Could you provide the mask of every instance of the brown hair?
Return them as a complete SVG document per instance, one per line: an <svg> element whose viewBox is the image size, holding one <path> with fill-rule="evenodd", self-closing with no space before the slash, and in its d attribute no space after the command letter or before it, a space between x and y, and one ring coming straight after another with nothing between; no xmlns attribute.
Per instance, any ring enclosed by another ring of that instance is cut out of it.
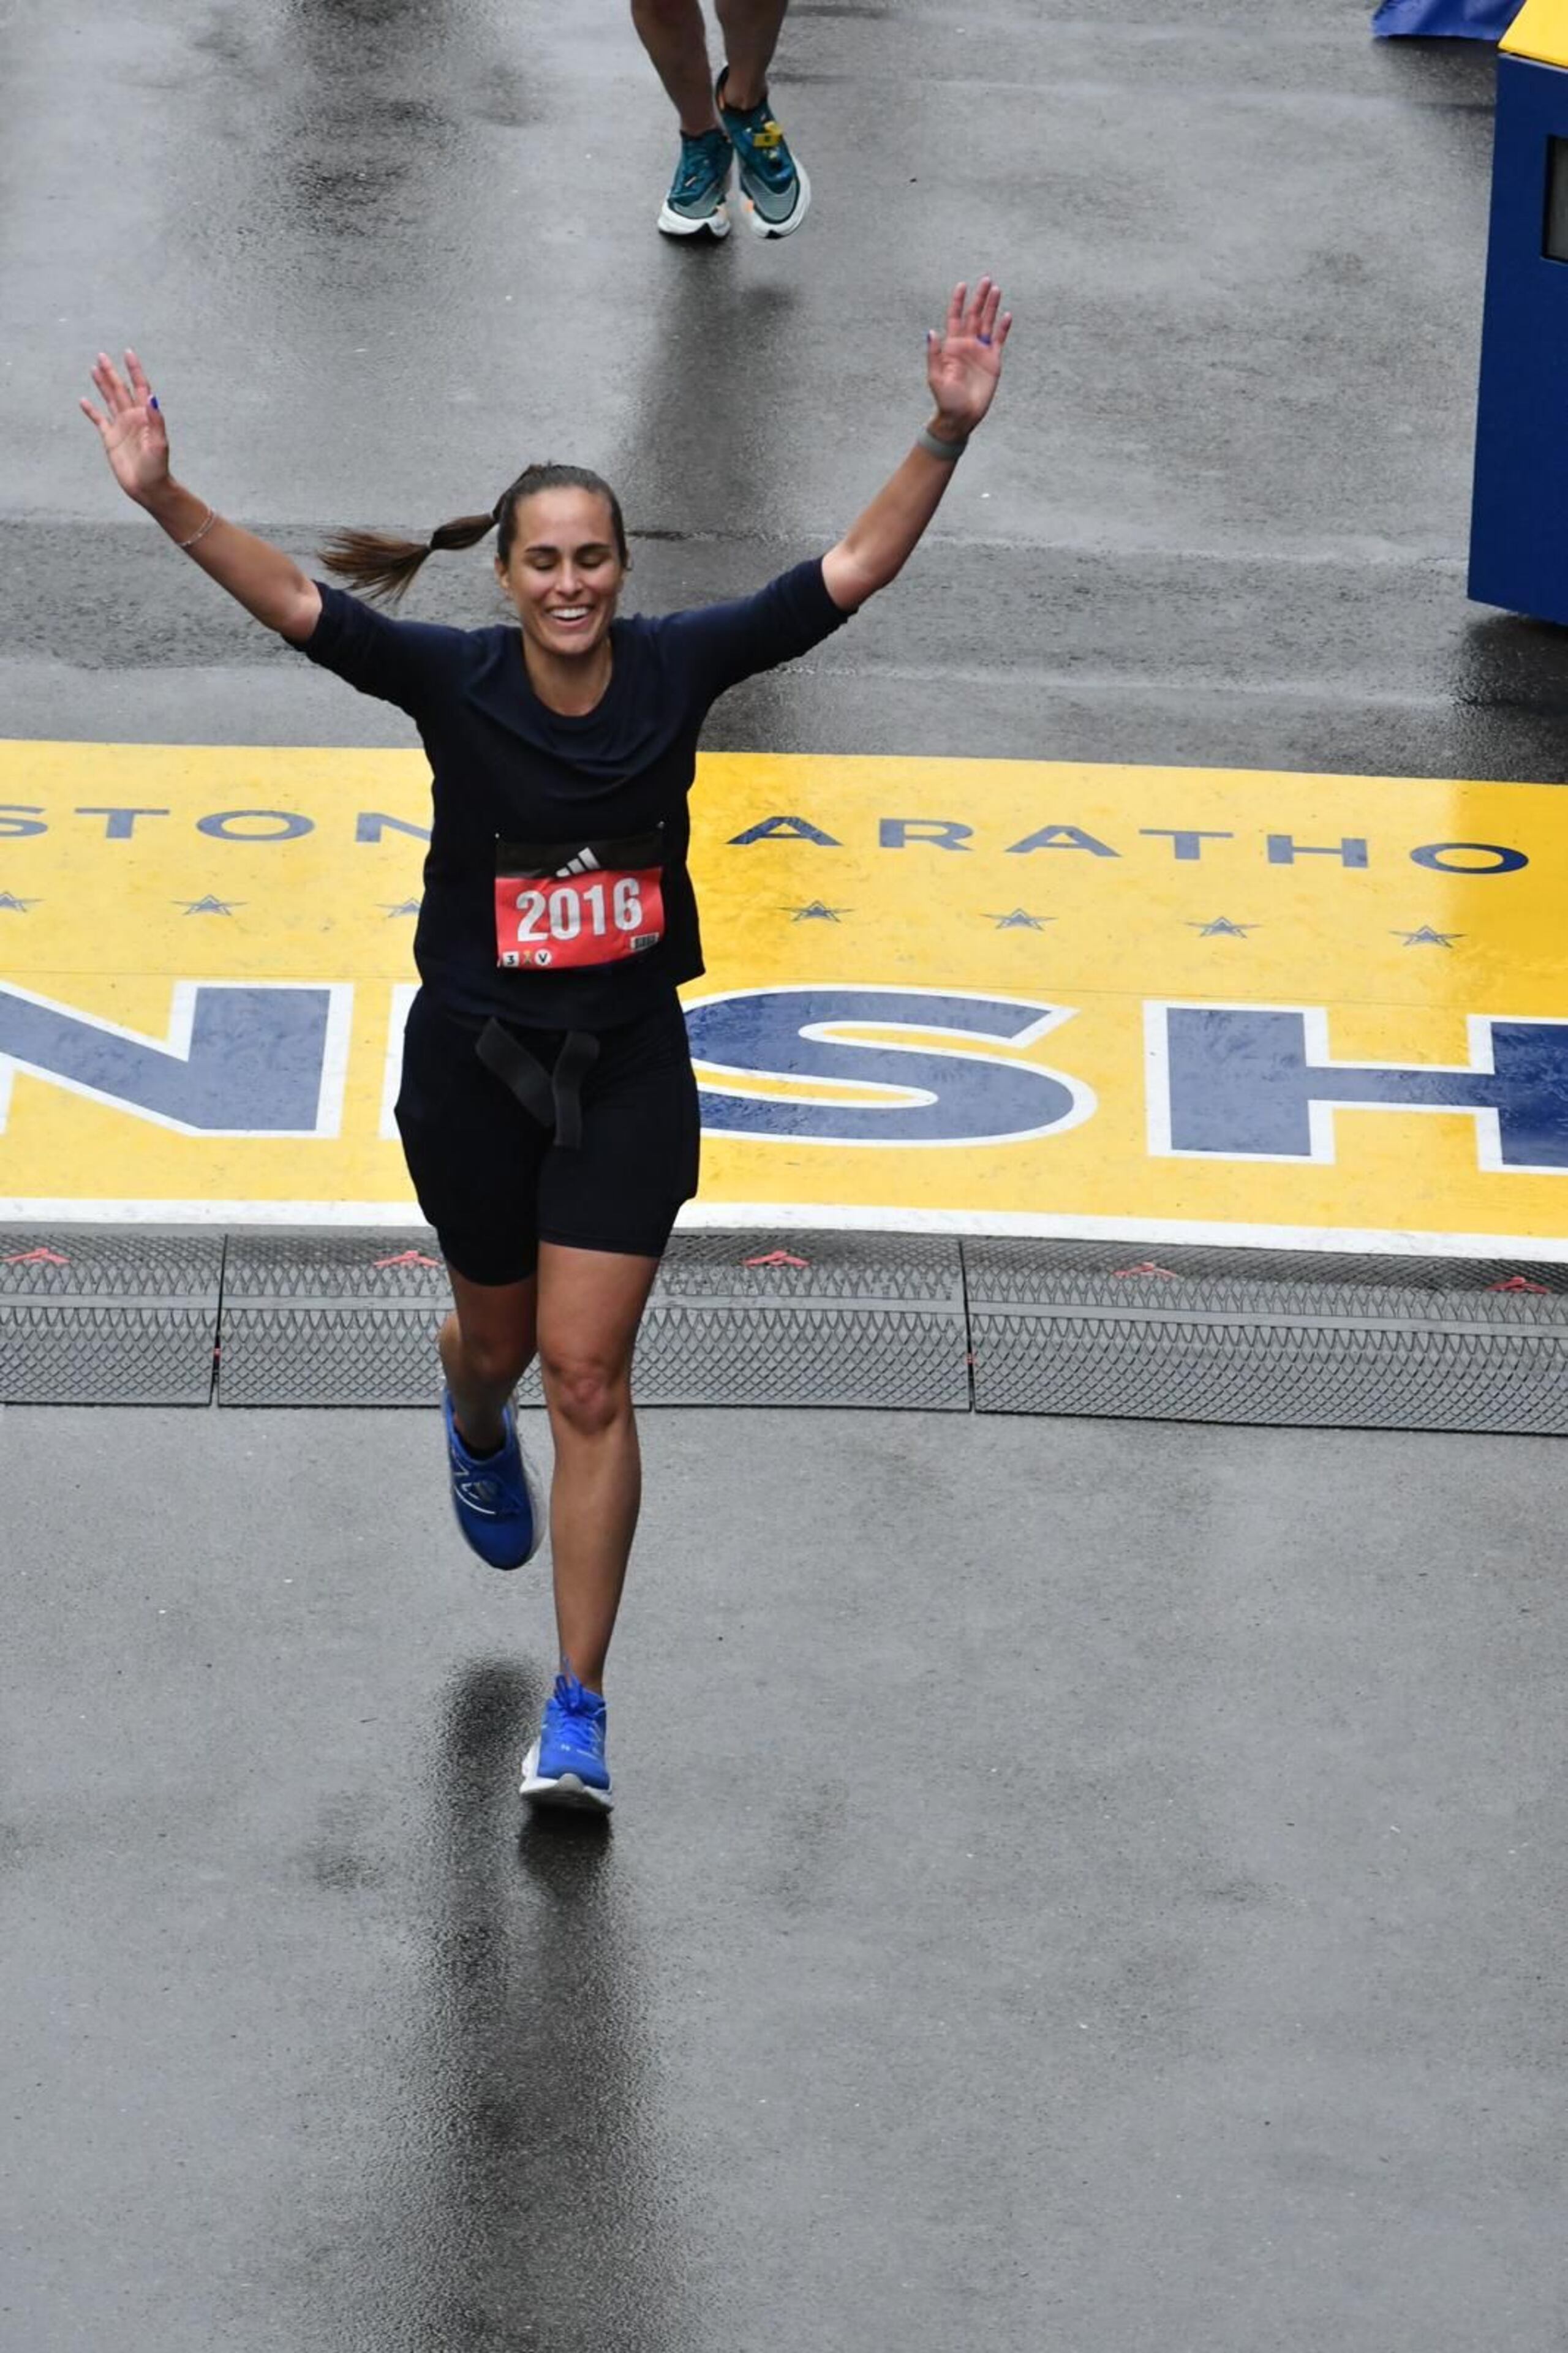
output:
<svg viewBox="0 0 1568 2353"><path fill-rule="evenodd" d="M577 488L602 497L609 507L617 553L623 568L630 564L620 501L609 485L592 470L566 464L546 463L528 467L510 484L489 514L462 516L439 526L424 543L377 532L346 529L333 533L322 545L321 557L327 568L366 596L397 604L429 554L436 551L465 549L480 543L493 529L499 530L498 558L505 565L515 537L517 508L524 500L542 491Z"/></svg>

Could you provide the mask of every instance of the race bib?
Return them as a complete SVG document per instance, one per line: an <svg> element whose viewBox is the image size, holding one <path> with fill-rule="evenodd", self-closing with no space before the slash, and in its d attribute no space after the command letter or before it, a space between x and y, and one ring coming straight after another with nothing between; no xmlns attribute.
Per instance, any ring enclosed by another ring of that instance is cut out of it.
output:
<svg viewBox="0 0 1568 2353"><path fill-rule="evenodd" d="M621 842L538 847L498 843L494 897L498 965L508 969L571 970L605 965L642 955L659 944L665 932L660 839L655 835Z"/></svg>

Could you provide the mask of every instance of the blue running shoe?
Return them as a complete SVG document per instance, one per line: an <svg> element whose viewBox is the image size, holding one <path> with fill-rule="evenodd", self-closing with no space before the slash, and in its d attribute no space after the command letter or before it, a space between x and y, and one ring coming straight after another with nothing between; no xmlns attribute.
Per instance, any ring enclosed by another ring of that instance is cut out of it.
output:
<svg viewBox="0 0 1568 2353"><path fill-rule="evenodd" d="M736 155L740 188L747 206L747 221L754 232L764 237L784 237L801 226L810 204L810 186L805 168L793 157L781 128L771 115L766 92L757 105L743 111L727 107L723 97L727 68L715 87L715 100L725 130Z"/></svg>
<svg viewBox="0 0 1568 2353"><path fill-rule="evenodd" d="M606 1759L607 1706L602 1695L586 1689L572 1675L559 1673L544 1712L540 1736L528 1751L522 1768L521 1794L534 1803L607 1813L612 1807L610 1776Z"/></svg>
<svg viewBox="0 0 1568 2353"><path fill-rule="evenodd" d="M493 1567L506 1571L524 1566L539 1550L546 1530L546 1515L537 1480L520 1446L514 1412L509 1406L503 1414L504 1440L497 1454L477 1458L470 1453L456 1428L450 1392L443 1393L443 1416L448 1445L453 1505L461 1533L471 1549Z"/></svg>
<svg viewBox="0 0 1568 2353"><path fill-rule="evenodd" d="M730 223L726 201L732 161L731 144L722 131L715 130L694 138L683 132L681 156L668 194L658 216L657 227L667 236L687 237L705 233L717 241L729 234Z"/></svg>

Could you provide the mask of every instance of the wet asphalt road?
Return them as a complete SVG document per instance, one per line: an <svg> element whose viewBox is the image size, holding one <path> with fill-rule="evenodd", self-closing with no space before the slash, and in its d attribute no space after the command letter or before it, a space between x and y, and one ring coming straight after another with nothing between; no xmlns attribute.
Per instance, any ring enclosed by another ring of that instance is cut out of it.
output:
<svg viewBox="0 0 1568 2353"><path fill-rule="evenodd" d="M613 1685L621 1810L609 1841L518 1831L512 1781L548 1660L541 1595L472 1573L446 1523L430 1431L411 1417L9 1412L0 1419L6 1563L1 2333L23 2353L767 2352L824 2349L1447 2353L1563 2343L1561 1759L1563 1451L1550 1443L804 1415L652 1417L650 1506ZM1360 0L794 6L775 93L819 191L800 238L694 255L653 236L669 130L621 7L258 0L247 8L66 5L0 15L3 723L9 735L256 743L403 742L399 721L273 649L119 503L74 404L92 351L136 340L164 396L185 478L302 553L333 522L424 524L484 502L530 457L583 458L621 484L651 606L745 587L838 533L920 418L920 331L959 271L995 267L1020 316L1002 399L906 579L802 670L731 697L707 740L773 750L951 752L1555 778L1567 696L1561 638L1466 607L1462 575L1490 120L1485 53L1371 47ZM410 610L488 618L482 559L432 566Z"/></svg>
<svg viewBox="0 0 1568 2353"><path fill-rule="evenodd" d="M33 2353L343 2353L549 2347L553 2353L948 2353L957 2347L1459 2353L1562 2344L1563 1770L1560 1720L1568 1639L1556 1548L1568 1459L1556 1444L915 1417L665 1413L646 1418L652 1511L625 1616L612 1739L623 1798L608 1837L518 1825L513 1776L543 1689L544 1588L472 1567L447 1524L432 1428L408 1415L100 1413L65 1452L61 1415L8 1409L0 1424L9 1525L8 1650L26 1669L12 1704L6 1816L7 2343Z"/></svg>

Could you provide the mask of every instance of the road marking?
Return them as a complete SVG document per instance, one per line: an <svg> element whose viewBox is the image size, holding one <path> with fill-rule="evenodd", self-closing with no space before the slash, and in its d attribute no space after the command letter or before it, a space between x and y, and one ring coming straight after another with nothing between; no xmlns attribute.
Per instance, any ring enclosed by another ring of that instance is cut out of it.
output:
<svg viewBox="0 0 1568 2353"><path fill-rule="evenodd" d="M1568 1259L1568 1139L1558 1132L1557 1028L1568 1020L1568 972L1560 944L1568 797L1552 786L1054 763L711 754L699 763L693 838L709 971L685 993L705 1079L704 1195L683 1222L983 1233ZM408 1226L415 1215L392 1122L427 816L427 769L418 753L0 744L0 1217L8 1221Z"/></svg>

